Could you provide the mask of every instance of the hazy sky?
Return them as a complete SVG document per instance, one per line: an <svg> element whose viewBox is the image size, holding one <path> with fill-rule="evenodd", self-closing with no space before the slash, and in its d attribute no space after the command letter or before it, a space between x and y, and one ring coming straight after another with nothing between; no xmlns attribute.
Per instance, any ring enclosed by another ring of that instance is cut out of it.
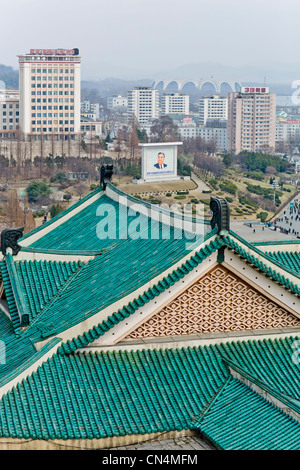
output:
<svg viewBox="0 0 300 470"><path fill-rule="evenodd" d="M82 59L82 78L87 79L94 79L117 75L120 71L125 75L131 73L144 74L172 69L185 64L197 63L210 61L232 66L248 65L255 66L277 63L288 63L297 64L299 60L299 27L300 5L298 0L150 0L0 0L0 63L18 68L17 54L29 52L30 48L79 48Z"/></svg>

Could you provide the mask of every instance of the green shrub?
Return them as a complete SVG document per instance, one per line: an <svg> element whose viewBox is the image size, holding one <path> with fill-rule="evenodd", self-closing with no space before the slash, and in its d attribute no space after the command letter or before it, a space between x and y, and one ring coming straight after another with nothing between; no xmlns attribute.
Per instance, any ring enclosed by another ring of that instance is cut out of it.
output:
<svg viewBox="0 0 300 470"><path fill-rule="evenodd" d="M261 211L262 212L258 213L256 217L259 219L261 219L262 222L265 222L267 218L268 214L267 212Z"/></svg>
<svg viewBox="0 0 300 470"><path fill-rule="evenodd" d="M210 179L209 182L214 189L217 190L219 186L219 184L218 180L213 178L214 179Z"/></svg>
<svg viewBox="0 0 300 470"><path fill-rule="evenodd" d="M238 188L237 187L234 183L228 181L224 181L220 183L220 189L231 194L235 195Z"/></svg>
<svg viewBox="0 0 300 470"><path fill-rule="evenodd" d="M259 206L254 202L250 200L243 195L241 195L240 197L239 195L239 200L240 204L244 205L249 206L252 208L256 208L256 210Z"/></svg>
<svg viewBox="0 0 300 470"><path fill-rule="evenodd" d="M149 199L148 202L152 204L160 204L161 201L157 199Z"/></svg>
<svg viewBox="0 0 300 470"><path fill-rule="evenodd" d="M206 205L210 205L210 200L200 199L200 202Z"/></svg>
<svg viewBox="0 0 300 470"><path fill-rule="evenodd" d="M59 172L57 173L53 176L50 179L50 180L52 183L66 181L67 179L66 174L63 172Z"/></svg>
<svg viewBox="0 0 300 470"><path fill-rule="evenodd" d="M253 171L249 172L245 175L249 178L255 179L259 181L263 181L265 177L264 173L260 171Z"/></svg>
<svg viewBox="0 0 300 470"><path fill-rule="evenodd" d="M53 218L64 210L63 207L58 204L54 205L53 204L50 210L50 214L51 218Z"/></svg>
<svg viewBox="0 0 300 470"><path fill-rule="evenodd" d="M34 218L43 217L45 214L45 210L39 210L41 211L37 211L33 212L33 216Z"/></svg>
<svg viewBox="0 0 300 470"><path fill-rule="evenodd" d="M27 186L26 190L29 202L36 202L40 197L49 196L51 192L50 186L48 185L43 181L33 181Z"/></svg>

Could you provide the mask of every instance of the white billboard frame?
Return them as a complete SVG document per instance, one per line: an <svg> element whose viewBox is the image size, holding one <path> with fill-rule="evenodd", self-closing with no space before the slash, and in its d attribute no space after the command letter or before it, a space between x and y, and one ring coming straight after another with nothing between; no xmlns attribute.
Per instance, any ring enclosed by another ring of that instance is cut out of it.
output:
<svg viewBox="0 0 300 470"><path fill-rule="evenodd" d="M177 165L178 145L182 145L182 142L161 142L159 143L153 143L139 144L142 148L142 170L141 174L142 178L145 182L175 181L179 179L177 175ZM159 154L164 154L164 159L162 156L158 157ZM159 162L162 162L162 166L158 166Z"/></svg>

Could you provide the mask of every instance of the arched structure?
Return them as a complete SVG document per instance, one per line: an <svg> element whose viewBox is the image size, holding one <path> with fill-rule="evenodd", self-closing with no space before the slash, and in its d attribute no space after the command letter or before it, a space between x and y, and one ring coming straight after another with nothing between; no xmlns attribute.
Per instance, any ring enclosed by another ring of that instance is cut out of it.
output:
<svg viewBox="0 0 300 470"><path fill-rule="evenodd" d="M162 79L154 80L151 85L155 89L158 85L163 86L163 90L164 92L171 83L177 83L178 92L181 92L184 86L190 83L194 84L199 91L200 91L203 85L209 83L213 85L217 93L220 93L222 84L229 85L232 91L239 91L241 84L235 80L229 79L217 79L210 77L212 78L190 79Z"/></svg>

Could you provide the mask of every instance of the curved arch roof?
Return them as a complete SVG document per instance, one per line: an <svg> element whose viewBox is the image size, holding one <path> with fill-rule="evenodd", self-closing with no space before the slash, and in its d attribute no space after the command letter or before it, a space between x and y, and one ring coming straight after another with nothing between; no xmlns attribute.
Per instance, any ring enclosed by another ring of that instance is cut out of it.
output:
<svg viewBox="0 0 300 470"><path fill-rule="evenodd" d="M151 85L155 89L161 82L163 85L163 90L167 90L166 89L170 83L176 83L179 91L181 91L186 84L192 83L200 90L204 84L208 83L212 84L215 88L216 92L220 92L221 86L223 84L227 84L233 91L237 91L238 88L241 87L241 84L235 80L231 79L218 79L214 78L186 79L178 79L170 78L168 79L162 79L154 80Z"/></svg>

